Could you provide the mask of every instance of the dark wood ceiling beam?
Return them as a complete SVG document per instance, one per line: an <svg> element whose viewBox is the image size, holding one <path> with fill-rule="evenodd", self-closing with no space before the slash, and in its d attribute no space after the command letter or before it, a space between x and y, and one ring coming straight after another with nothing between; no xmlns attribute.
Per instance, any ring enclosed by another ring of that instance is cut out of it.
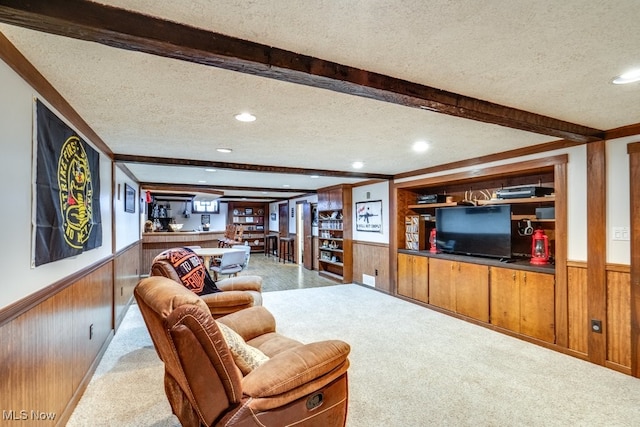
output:
<svg viewBox="0 0 640 427"><path fill-rule="evenodd" d="M156 191L189 192L197 192L223 196L225 191L246 191L255 192L300 193L317 193L316 190L307 189L260 187L254 187L214 185L195 185L185 184L163 183L157 183L143 182L139 184L143 190ZM230 198L235 196L226 196ZM265 197L269 199L274 197Z"/></svg>
<svg viewBox="0 0 640 427"><path fill-rule="evenodd" d="M388 180L393 179L392 175L379 174L373 173L353 172L317 169L313 169L259 165L200 160L142 156L119 154L114 154L114 161L122 163L132 163L171 166L196 167L222 169L227 169L252 172L274 173L304 175L312 175L347 178L377 179Z"/></svg>
<svg viewBox="0 0 640 427"><path fill-rule="evenodd" d="M251 42L121 9L80 0L50 0L44 1L0 0L0 21L49 33L100 43L114 47L172 58L339 92L503 126L584 143L601 140L605 133L600 130L414 83L384 75L256 43Z"/></svg>

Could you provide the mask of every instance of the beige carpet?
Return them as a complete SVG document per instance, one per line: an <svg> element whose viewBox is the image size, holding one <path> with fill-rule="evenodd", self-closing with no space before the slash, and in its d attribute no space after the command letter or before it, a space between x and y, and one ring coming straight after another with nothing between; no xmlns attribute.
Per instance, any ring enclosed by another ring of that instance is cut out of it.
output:
<svg viewBox="0 0 640 427"><path fill-rule="evenodd" d="M348 427L399 426L640 426L640 380L467 323L358 285L337 285L329 287L264 293L264 304L276 317L280 332L305 342L334 338L342 339L352 344ZM137 307L132 306L67 426L178 426L163 393L162 370Z"/></svg>

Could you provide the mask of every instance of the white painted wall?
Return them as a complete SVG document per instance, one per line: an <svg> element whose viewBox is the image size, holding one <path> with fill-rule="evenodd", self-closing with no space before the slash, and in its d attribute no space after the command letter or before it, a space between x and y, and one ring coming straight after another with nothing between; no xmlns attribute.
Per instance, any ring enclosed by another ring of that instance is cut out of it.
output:
<svg viewBox="0 0 640 427"><path fill-rule="evenodd" d="M112 251L111 202L111 187L112 177L111 160L101 153L100 163L102 231L103 239L102 246L74 257L32 268L31 263L32 164L32 140L34 97L40 96L2 61L0 63L0 134L3 154L0 158L0 174L3 184L3 197L5 206L0 212L0 222L3 226L3 247L0 268L4 276L0 284L0 308L3 308L75 272L111 255ZM90 142L85 136L81 135L85 141Z"/></svg>
<svg viewBox="0 0 640 427"><path fill-rule="evenodd" d="M140 191L137 183L129 178L120 168L116 167L114 176L115 182L115 191L117 192L114 203L115 229L115 248L116 252L139 240L141 226ZM136 192L135 213L124 212L125 183L132 187Z"/></svg>
<svg viewBox="0 0 640 427"><path fill-rule="evenodd" d="M202 220L202 214L198 213L190 213L188 218L184 216L185 206L185 202L179 201L172 201L170 202L164 201L159 203L165 206L170 204L171 210L171 217L173 217L176 223L183 224L183 230L201 230ZM209 231L216 231L223 232L225 231L228 208L228 203L219 203L219 213L209 213L210 218L209 227Z"/></svg>
<svg viewBox="0 0 640 427"><path fill-rule="evenodd" d="M352 220L353 228L352 232L353 240L388 244L390 240L389 215L389 210L390 206L389 199L389 192L390 182L382 182L369 185L353 187L352 192L352 208L353 216ZM356 230L356 202L376 201L381 199L383 212L382 225L382 233L372 232L361 232Z"/></svg>
<svg viewBox="0 0 640 427"><path fill-rule="evenodd" d="M636 136L607 141L606 149L607 157L607 255L606 262L611 263L629 265L631 261L630 248L630 241L624 241L614 240L613 227L625 227L630 230L630 182L629 159L627 152L627 144L640 141L640 136Z"/></svg>
<svg viewBox="0 0 640 427"><path fill-rule="evenodd" d="M299 202L306 201L309 203L317 203L317 195L315 194L297 198L286 201L273 202L269 204L268 225L268 230L277 233L279 230L279 205L283 203L287 203L287 209L289 224L289 231L292 235L296 233L296 218L295 216L296 206ZM294 217L291 217L291 209L294 208ZM275 219L271 219L271 214L275 214Z"/></svg>

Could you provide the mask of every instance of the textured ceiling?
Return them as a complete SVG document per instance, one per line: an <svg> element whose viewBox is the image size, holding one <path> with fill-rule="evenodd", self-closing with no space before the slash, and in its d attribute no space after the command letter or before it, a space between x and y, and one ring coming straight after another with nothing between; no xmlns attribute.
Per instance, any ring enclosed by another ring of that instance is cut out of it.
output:
<svg viewBox="0 0 640 427"><path fill-rule="evenodd" d="M640 4L637 0L597 2L580 0L523 2L518 0L464 1L399 1L369 0L332 2L268 1L157 1L124 0L100 2L252 41L599 129L606 130L640 122L640 85L616 86L609 83L614 76L640 64L640 34L637 30ZM349 171L354 160L364 161L363 173L395 174L551 141L555 138L329 91L100 45L0 24L0 29L55 87L115 153L263 165ZM141 181L215 185L312 189L341 182L355 182L338 178L311 179L307 176L221 171L201 177L203 171L169 167L155 168L134 164L127 166ZM432 147L424 154L414 154L409 148L417 138L429 141ZM234 114L249 110L259 118L247 125L233 120ZM218 147L231 147L234 153L223 155L214 150Z"/></svg>

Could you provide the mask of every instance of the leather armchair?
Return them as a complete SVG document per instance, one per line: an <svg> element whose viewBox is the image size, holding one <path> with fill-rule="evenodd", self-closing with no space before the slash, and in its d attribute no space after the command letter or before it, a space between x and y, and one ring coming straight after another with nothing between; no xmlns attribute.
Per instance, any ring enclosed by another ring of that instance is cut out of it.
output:
<svg viewBox="0 0 640 427"><path fill-rule="evenodd" d="M133 291L157 352L165 367L165 392L173 411L183 426L253 426L257 427L290 425L328 427L345 425L348 401L347 371L349 366L349 344L338 340L320 341L306 345L277 333L274 317L263 306L253 307L214 320L202 299L175 281L162 277L149 277L140 282ZM251 347L260 351L268 359L244 374L236 362L224 328L233 330Z"/></svg>
<svg viewBox="0 0 640 427"><path fill-rule="evenodd" d="M262 296L261 291L262 277L254 275L246 275L223 279L215 282L215 287L224 292L203 294L196 292L205 302L214 318L254 306L262 306ZM174 248L161 252L153 261L149 276L161 276L169 278L179 283L183 283L176 267L177 262L173 260L183 257L190 252L194 254L189 260L191 269L198 269L198 275L193 275L192 280L196 282L194 286L198 289L202 289L206 280L213 282L200 258L188 248Z"/></svg>

